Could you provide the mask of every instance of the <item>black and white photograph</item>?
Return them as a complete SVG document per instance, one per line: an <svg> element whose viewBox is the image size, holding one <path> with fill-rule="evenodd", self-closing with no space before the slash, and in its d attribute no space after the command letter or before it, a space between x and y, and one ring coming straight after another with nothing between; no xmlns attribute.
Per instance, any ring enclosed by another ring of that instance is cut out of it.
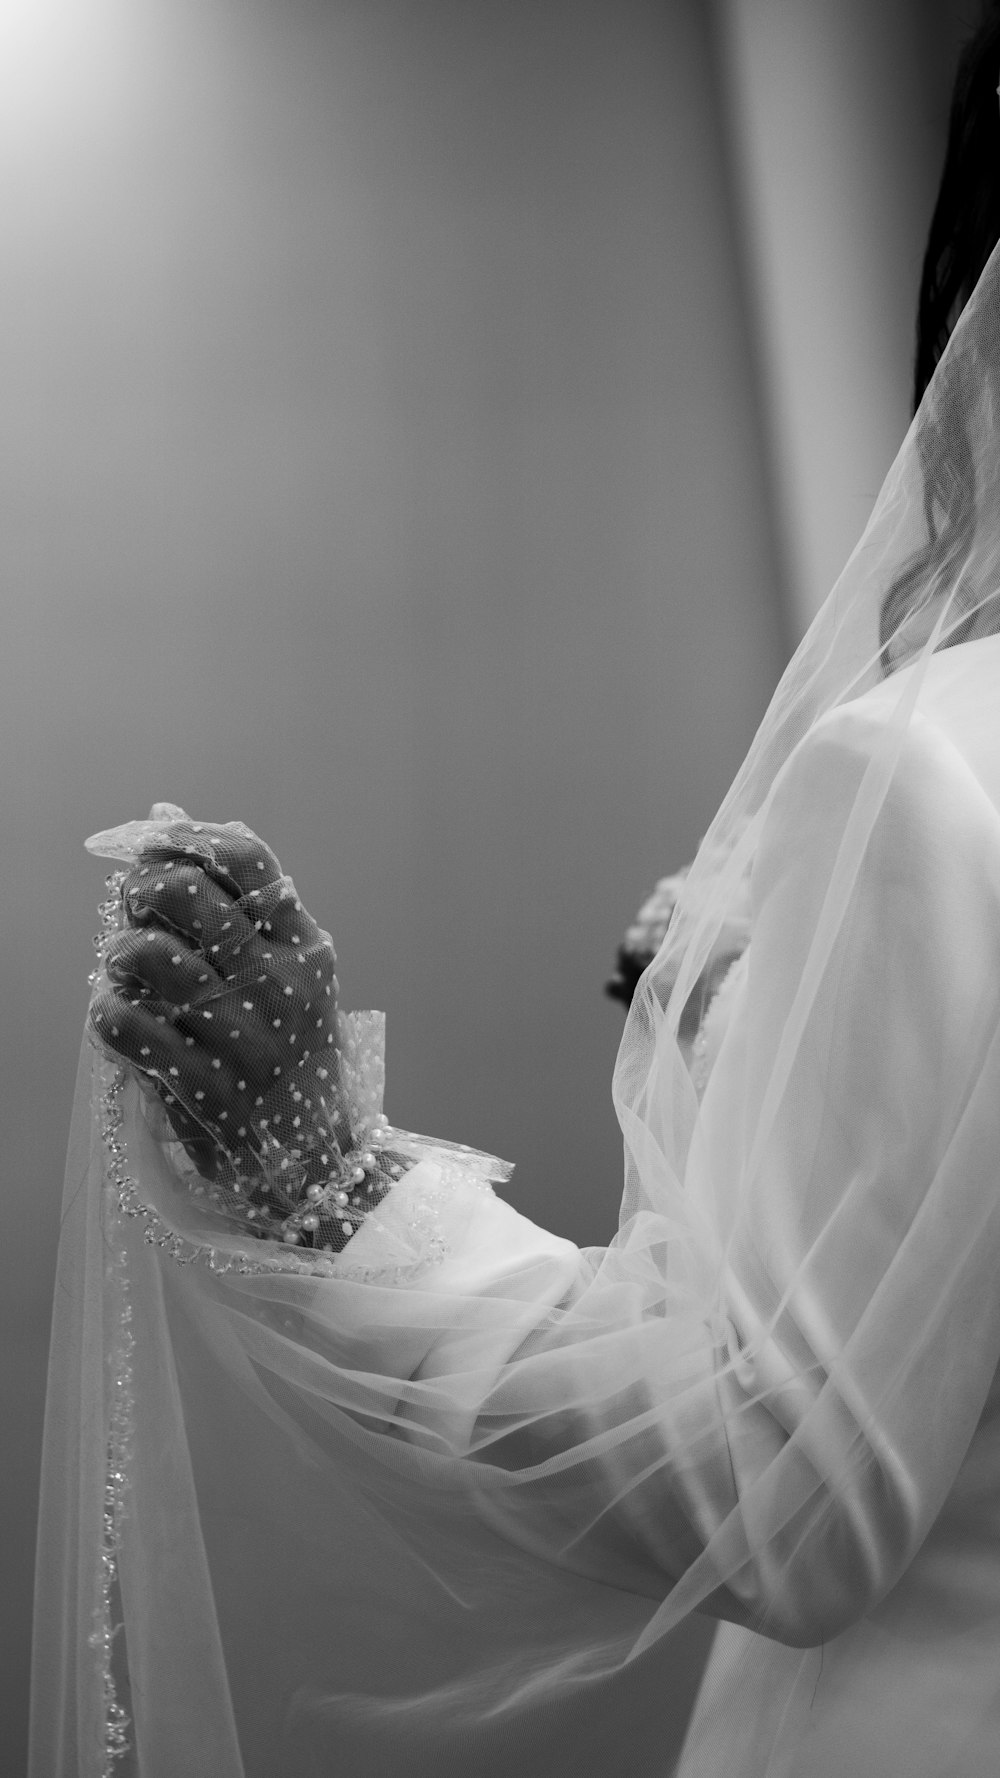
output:
<svg viewBox="0 0 1000 1778"><path fill-rule="evenodd" d="M5 1188L0 1773L37 1778L992 1778L1000 1772L1000 4L997 0L0 0L0 554Z"/></svg>

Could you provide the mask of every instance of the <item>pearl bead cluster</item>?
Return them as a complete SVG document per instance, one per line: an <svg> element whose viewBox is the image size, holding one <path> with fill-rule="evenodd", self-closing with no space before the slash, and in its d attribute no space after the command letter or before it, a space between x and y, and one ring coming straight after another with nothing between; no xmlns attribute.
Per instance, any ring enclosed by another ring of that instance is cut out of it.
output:
<svg viewBox="0 0 1000 1778"><path fill-rule="evenodd" d="M320 1243L318 1239L325 1223L334 1222L345 1239L350 1239L374 1201L385 1192L377 1191L384 1166L382 1155L372 1146L344 1157L344 1167L325 1182L315 1182L307 1186L301 1204L285 1218L280 1231L282 1240L289 1246L304 1242L310 1245L320 1244L333 1252L333 1244ZM388 1133L388 1120L381 1114L368 1132L368 1142L382 1146ZM398 1178L402 1169L390 1164L389 1172Z"/></svg>
<svg viewBox="0 0 1000 1778"><path fill-rule="evenodd" d="M170 1142L176 1170L190 1194L210 1212L212 1219L261 1241L281 1243L287 1248L335 1254L345 1246L365 1219L408 1168L409 1163L392 1149L393 1134L382 1114L361 1129L362 1145L341 1157L339 1166L323 1180L309 1179L300 1165L286 1171L272 1170L251 1178L222 1163L215 1180L203 1179L177 1142Z"/></svg>

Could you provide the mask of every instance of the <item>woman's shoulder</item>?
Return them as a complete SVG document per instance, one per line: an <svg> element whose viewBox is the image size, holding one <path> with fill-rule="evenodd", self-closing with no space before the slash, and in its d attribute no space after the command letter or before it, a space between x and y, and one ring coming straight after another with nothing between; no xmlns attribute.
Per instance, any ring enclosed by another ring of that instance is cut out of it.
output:
<svg viewBox="0 0 1000 1778"><path fill-rule="evenodd" d="M855 823L859 844L894 858L919 845L982 861L989 855L991 880L1000 867L1000 636L946 650L921 664L918 678L908 668L820 716L787 759L774 784L754 868L758 897L789 865L793 853L804 869L808 859L821 877L831 872L849 823Z"/></svg>
<svg viewBox="0 0 1000 1778"><path fill-rule="evenodd" d="M821 716L806 739L806 751L851 756L860 770L902 718L904 732L900 741L900 763L905 773L907 760L918 773L933 758L944 773L972 774L993 804L1000 808L1000 634L939 651L919 666L907 668Z"/></svg>

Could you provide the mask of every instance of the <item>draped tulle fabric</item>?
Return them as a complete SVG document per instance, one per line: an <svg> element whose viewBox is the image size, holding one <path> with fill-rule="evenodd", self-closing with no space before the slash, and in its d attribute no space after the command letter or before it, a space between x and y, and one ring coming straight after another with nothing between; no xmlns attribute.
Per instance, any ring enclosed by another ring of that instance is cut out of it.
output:
<svg viewBox="0 0 1000 1778"><path fill-rule="evenodd" d="M135 1772L142 1778L299 1778L332 1771L461 1774L511 1763L544 1713L565 1707L564 1770L588 1769L587 1710L641 1671L650 1710L697 1615L722 1623L681 1763L685 1778L855 1772L881 1778L986 1778L1000 1743L1000 1191L1000 649L994 605L1000 580L1000 265L995 257L966 311L850 564L786 672L751 750L683 886L677 913L629 1013L613 1084L626 1158L620 1228L606 1248L580 1251L495 1198L476 1157L415 1144L412 1167L339 1256L293 1254L211 1222L146 1119L136 1085L85 1048L60 1248L39 1553L32 1778ZM750 939L692 1053L677 1037L681 1015L750 875ZM622 1704L606 1771L668 1771L657 1763Z"/></svg>

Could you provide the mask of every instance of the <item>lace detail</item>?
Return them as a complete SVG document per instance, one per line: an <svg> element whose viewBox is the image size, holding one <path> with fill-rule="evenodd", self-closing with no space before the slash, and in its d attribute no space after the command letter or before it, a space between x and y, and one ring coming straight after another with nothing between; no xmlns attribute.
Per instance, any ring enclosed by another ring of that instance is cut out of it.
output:
<svg viewBox="0 0 1000 1778"><path fill-rule="evenodd" d="M746 954L736 958L719 981L705 1011L691 1050L690 1075L700 1101L703 1096L730 1023L737 991L746 974Z"/></svg>
<svg viewBox="0 0 1000 1778"><path fill-rule="evenodd" d="M336 1276L388 1286L411 1283L442 1263L451 1249L445 1231L446 1210L462 1187L475 1186L488 1195L501 1167L510 1172L507 1164L468 1148L435 1142L401 1132L391 1132L394 1150L400 1153L402 1145L412 1144L421 1151L412 1174L406 1175L377 1209L371 1213L358 1237L335 1259ZM421 1162L431 1164L422 1172Z"/></svg>

